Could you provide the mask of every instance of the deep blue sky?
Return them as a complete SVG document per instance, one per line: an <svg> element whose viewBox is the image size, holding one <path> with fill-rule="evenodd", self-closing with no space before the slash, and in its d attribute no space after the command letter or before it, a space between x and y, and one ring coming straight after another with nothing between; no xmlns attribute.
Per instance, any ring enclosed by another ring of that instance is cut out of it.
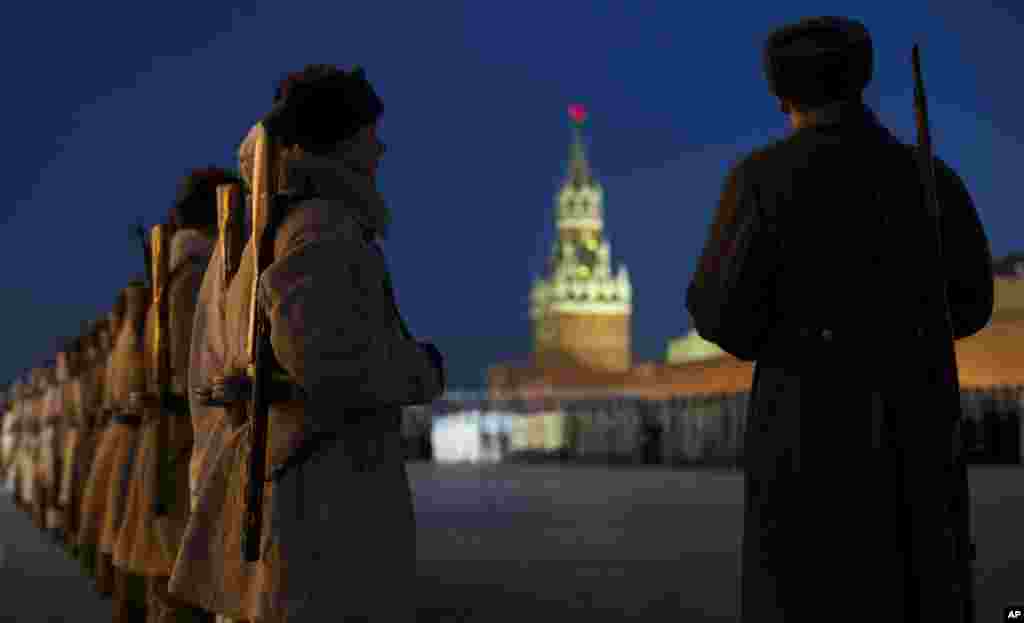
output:
<svg viewBox="0 0 1024 623"><path fill-rule="evenodd" d="M840 14L864 20L875 39L877 70L868 98L886 123L907 141L914 141L910 47L920 41L937 153L963 174L998 256L1023 247L1019 180L1024 151L1021 63L1024 58L1024 13L1014 0L961 2L888 1L828 2L386 2L230 3L213 2L86 4L18 3L5 9L3 96L6 199L0 203L0 297L4 309L0 377L6 379L52 355L56 335L77 333L81 321L106 313L119 289L142 270L141 252L130 228L140 217L148 226L165 216L181 174L198 165L235 166L235 148L253 121L269 107L274 81L308 63L363 64L386 104L380 132L390 148L381 169L381 184L395 215L394 237L386 244L401 307L415 334L436 340L449 358L451 385L479 384L485 364L528 354L527 293L532 277L540 271L553 235L553 195L562 178L570 136L565 107L576 101L589 107L590 159L607 192L606 221L614 262L628 265L635 289L634 340L637 359L662 359L667 339L687 330L684 295L726 168L745 152L786 133L784 118L767 92L759 64L762 41L771 28L807 15ZM823 205L815 219L841 233L841 216Z"/></svg>

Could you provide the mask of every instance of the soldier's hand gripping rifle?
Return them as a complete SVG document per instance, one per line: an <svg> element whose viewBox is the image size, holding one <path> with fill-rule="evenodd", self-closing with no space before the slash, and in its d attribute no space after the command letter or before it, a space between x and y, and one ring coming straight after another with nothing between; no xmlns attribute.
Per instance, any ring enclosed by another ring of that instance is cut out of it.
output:
<svg viewBox="0 0 1024 623"><path fill-rule="evenodd" d="M244 561L254 562L259 560L262 533L264 488L266 480L266 454L269 401L268 392L273 359L268 320L262 312L258 295L261 275L271 262L273 237L270 225L274 220L271 213L273 207L271 181L272 139L264 127L260 130L255 151L251 194L251 238L253 270L247 347L250 363L247 371L252 383L251 401L249 405L252 431L249 461L247 497L242 539Z"/></svg>
<svg viewBox="0 0 1024 623"><path fill-rule="evenodd" d="M168 284L170 243L173 232L171 225L159 224L153 226L150 232L152 301L155 310L152 336L148 336L152 341L151 359L149 363L150 381L155 400L146 407L156 409L156 463L153 506L153 514L158 517L166 515L174 493L173 480L175 466L168 456L169 415L163 411L170 403L169 399L171 380L170 350L168 342L169 322L169 311L166 293Z"/></svg>
<svg viewBox="0 0 1024 623"><path fill-rule="evenodd" d="M946 325L949 338L947 343L952 352L949 358L953 367L953 379L959 379L956 360L954 327L948 299L948 289L943 259L941 215L936 186L935 167L927 109L927 103L921 69L919 46L915 44L912 50L912 60L914 79L914 98L918 138L918 157L926 205L932 216L936 228L935 242L942 279L942 298ZM974 546L970 537L970 501L967 495L967 469L962 448L955 447L953 483L956 492L955 505L956 550L954 556L957 561L957 570L964 572L954 587L954 591L961 596L965 610L959 614L963 623L974 623L974 583L973 570Z"/></svg>

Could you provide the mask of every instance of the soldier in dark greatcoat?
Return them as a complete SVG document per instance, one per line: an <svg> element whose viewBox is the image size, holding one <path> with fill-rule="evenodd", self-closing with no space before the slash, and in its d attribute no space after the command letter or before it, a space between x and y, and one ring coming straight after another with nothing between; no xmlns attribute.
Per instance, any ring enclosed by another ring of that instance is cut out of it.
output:
<svg viewBox="0 0 1024 623"><path fill-rule="evenodd" d="M938 229L927 204L915 151L895 138L862 101L862 91L872 76L873 56L871 38L862 24L839 18L814 18L780 29L767 40L765 56L767 80L795 128L790 135L745 157L729 171L709 236L686 297L699 334L743 360L756 362L745 443L745 505L740 612L750 621L816 621L836 607L852 620L961 621L969 599L969 556L962 553L968 525L957 506L966 498L966 479L957 476L960 403L952 341L972 335L988 324L993 306L992 263L987 237L963 181L943 160L935 159L937 193L942 210ZM943 284L947 287L953 336L946 321ZM941 231L942 258L937 255L936 232Z"/></svg>

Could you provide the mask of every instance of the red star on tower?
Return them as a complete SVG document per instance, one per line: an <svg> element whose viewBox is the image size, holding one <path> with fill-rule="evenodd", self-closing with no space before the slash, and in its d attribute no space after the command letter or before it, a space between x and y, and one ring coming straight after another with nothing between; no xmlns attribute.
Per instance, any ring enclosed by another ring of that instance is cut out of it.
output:
<svg viewBox="0 0 1024 623"><path fill-rule="evenodd" d="M576 125L581 125L585 122L587 114L585 107L580 104L573 104L568 107L569 116Z"/></svg>

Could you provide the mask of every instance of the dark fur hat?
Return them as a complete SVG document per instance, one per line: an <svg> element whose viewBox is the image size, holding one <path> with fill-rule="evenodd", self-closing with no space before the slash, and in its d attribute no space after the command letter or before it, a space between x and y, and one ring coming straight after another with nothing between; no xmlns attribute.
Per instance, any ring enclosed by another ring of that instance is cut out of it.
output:
<svg viewBox="0 0 1024 623"><path fill-rule="evenodd" d="M321 155L330 151L337 143L352 137L361 128L375 122L383 110L382 102L366 78L364 70L358 67L349 72L327 65L309 65L304 71L291 74L279 83L275 94L273 108L262 120L267 131L284 147L296 145L311 153Z"/></svg>
<svg viewBox="0 0 1024 623"><path fill-rule="evenodd" d="M57 345L56 352L75 353L79 352L81 347L81 338L78 336L68 337L70 336L62 336L57 338Z"/></svg>
<svg viewBox="0 0 1024 623"><path fill-rule="evenodd" d="M778 97L790 99L804 105L815 106L860 95L871 79L873 72L873 47L870 35L865 26L859 22L842 17L813 17L776 29L767 39L764 50L764 70L771 92Z"/></svg>
<svg viewBox="0 0 1024 623"><path fill-rule="evenodd" d="M195 169L185 176L179 184L177 195L168 220L169 224L176 228L201 228L213 226L217 223L216 189L219 184L241 183L239 176L232 171L211 166L203 169Z"/></svg>

